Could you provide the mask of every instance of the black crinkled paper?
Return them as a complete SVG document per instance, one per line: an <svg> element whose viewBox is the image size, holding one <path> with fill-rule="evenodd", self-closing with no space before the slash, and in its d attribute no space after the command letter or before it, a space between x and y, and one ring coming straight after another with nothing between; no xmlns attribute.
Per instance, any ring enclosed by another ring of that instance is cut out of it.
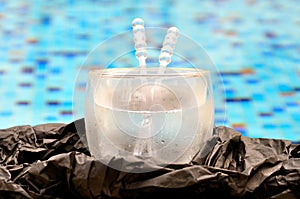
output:
<svg viewBox="0 0 300 199"><path fill-rule="evenodd" d="M218 197L227 198L300 198L300 145L294 145L290 141L270 139L256 139L243 136L234 130L227 127L218 127L214 129L219 135L217 143L208 155L196 157L189 165L171 165L158 170L146 173L126 173L115 170L94 159L79 138L74 123L68 125L60 124L47 124L35 126L19 126L0 130L0 198L140 198L214 198ZM117 159L118 163L129 167L131 163L123 159ZM78 121L83 125L83 120Z"/></svg>

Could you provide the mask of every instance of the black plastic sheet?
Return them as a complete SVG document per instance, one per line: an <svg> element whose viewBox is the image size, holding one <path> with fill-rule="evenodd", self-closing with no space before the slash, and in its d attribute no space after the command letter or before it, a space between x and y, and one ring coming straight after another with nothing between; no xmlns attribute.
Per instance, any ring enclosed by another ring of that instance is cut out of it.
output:
<svg viewBox="0 0 300 199"><path fill-rule="evenodd" d="M126 173L115 170L94 159L79 138L74 123L68 125L60 124L48 124L36 126L19 126L0 130L0 198L155 198L213 198L217 197L232 198L300 198L300 145L294 145L290 141L270 139L252 139L244 136L232 129L225 127L218 127L214 129L219 135L216 145L206 156L196 156L190 164L184 165L173 165L154 171L146 173ZM117 159L118 163L131 166L127 160ZM83 119L78 122L83 124Z"/></svg>

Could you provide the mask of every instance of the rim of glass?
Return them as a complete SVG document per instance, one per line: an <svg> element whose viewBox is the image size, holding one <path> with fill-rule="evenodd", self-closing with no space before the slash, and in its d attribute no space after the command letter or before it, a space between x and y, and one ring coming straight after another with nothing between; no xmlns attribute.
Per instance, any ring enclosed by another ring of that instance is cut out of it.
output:
<svg viewBox="0 0 300 199"><path fill-rule="evenodd" d="M146 68L147 73L145 74L141 74L140 71L141 70L139 67L135 68L130 67L132 68L115 68L97 69L93 69L89 70L89 74L92 75L99 75L102 77L107 78L111 77L114 78L126 78L147 77L192 77L207 76L211 73L209 71L201 69L189 68L167 68L165 72L166 73L160 74L157 73L158 69L157 67Z"/></svg>

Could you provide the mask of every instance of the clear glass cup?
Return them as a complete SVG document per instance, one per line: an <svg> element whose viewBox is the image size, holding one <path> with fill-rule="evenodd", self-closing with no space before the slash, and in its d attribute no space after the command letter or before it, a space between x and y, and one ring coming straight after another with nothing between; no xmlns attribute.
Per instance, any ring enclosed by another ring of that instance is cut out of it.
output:
<svg viewBox="0 0 300 199"><path fill-rule="evenodd" d="M114 158L123 157L136 156L149 158L167 164L186 164L190 162L197 153L204 146L204 142L212 136L214 123L214 101L210 75L209 71L191 68L177 68L167 69L164 74L157 74L157 68L147 68L147 73L142 75L139 68L113 68L109 69L92 70L89 72L85 103L85 112L86 134L88 145L91 152L96 158L107 164Z"/></svg>

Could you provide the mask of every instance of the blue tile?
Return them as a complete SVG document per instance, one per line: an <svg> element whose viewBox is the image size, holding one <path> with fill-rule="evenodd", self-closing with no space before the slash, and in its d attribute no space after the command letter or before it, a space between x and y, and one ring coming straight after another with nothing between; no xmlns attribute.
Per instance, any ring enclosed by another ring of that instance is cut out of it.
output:
<svg viewBox="0 0 300 199"><path fill-rule="evenodd" d="M281 84L279 84L278 87L279 91L284 92L288 92L292 91L291 87L287 85Z"/></svg>
<svg viewBox="0 0 300 199"><path fill-rule="evenodd" d="M296 102L286 102L286 105L289 107L295 107L299 106L300 107L298 103Z"/></svg>
<svg viewBox="0 0 300 199"><path fill-rule="evenodd" d="M46 79L46 75L44 74L37 74L36 77L38 80L42 80Z"/></svg>
<svg viewBox="0 0 300 199"><path fill-rule="evenodd" d="M293 126L290 124L280 124L279 127L285 131L285 130L289 130L292 129Z"/></svg>
<svg viewBox="0 0 300 199"><path fill-rule="evenodd" d="M276 127L276 125L274 124L263 124L263 128L268 129L275 129Z"/></svg>
<svg viewBox="0 0 300 199"><path fill-rule="evenodd" d="M225 93L227 98L233 98L234 96L234 90L232 89L225 89Z"/></svg>
<svg viewBox="0 0 300 199"><path fill-rule="evenodd" d="M70 107L74 104L71 102L65 101L67 102L62 102L62 106L66 107Z"/></svg>
<svg viewBox="0 0 300 199"><path fill-rule="evenodd" d="M51 68L49 72L54 75L59 75L61 72L61 68L57 67L58 68Z"/></svg>
<svg viewBox="0 0 300 199"><path fill-rule="evenodd" d="M57 121L57 117L53 116L48 116L44 118L46 119L45 120L50 122Z"/></svg>
<svg viewBox="0 0 300 199"><path fill-rule="evenodd" d="M259 83L259 80L255 79L249 79L245 81L250 84L255 84Z"/></svg>
<svg viewBox="0 0 300 199"><path fill-rule="evenodd" d="M286 110L282 107L274 107L273 110L274 112L279 113L283 112Z"/></svg>
<svg viewBox="0 0 300 199"><path fill-rule="evenodd" d="M50 25L51 20L51 16L48 16L46 15L42 17L41 16L40 23L47 26Z"/></svg>
<svg viewBox="0 0 300 199"><path fill-rule="evenodd" d="M9 117L13 115L13 112L11 111L0 111L0 116L5 117Z"/></svg>
<svg viewBox="0 0 300 199"><path fill-rule="evenodd" d="M47 65L48 61L42 60L38 60L37 63L37 69L40 70L45 70Z"/></svg>

